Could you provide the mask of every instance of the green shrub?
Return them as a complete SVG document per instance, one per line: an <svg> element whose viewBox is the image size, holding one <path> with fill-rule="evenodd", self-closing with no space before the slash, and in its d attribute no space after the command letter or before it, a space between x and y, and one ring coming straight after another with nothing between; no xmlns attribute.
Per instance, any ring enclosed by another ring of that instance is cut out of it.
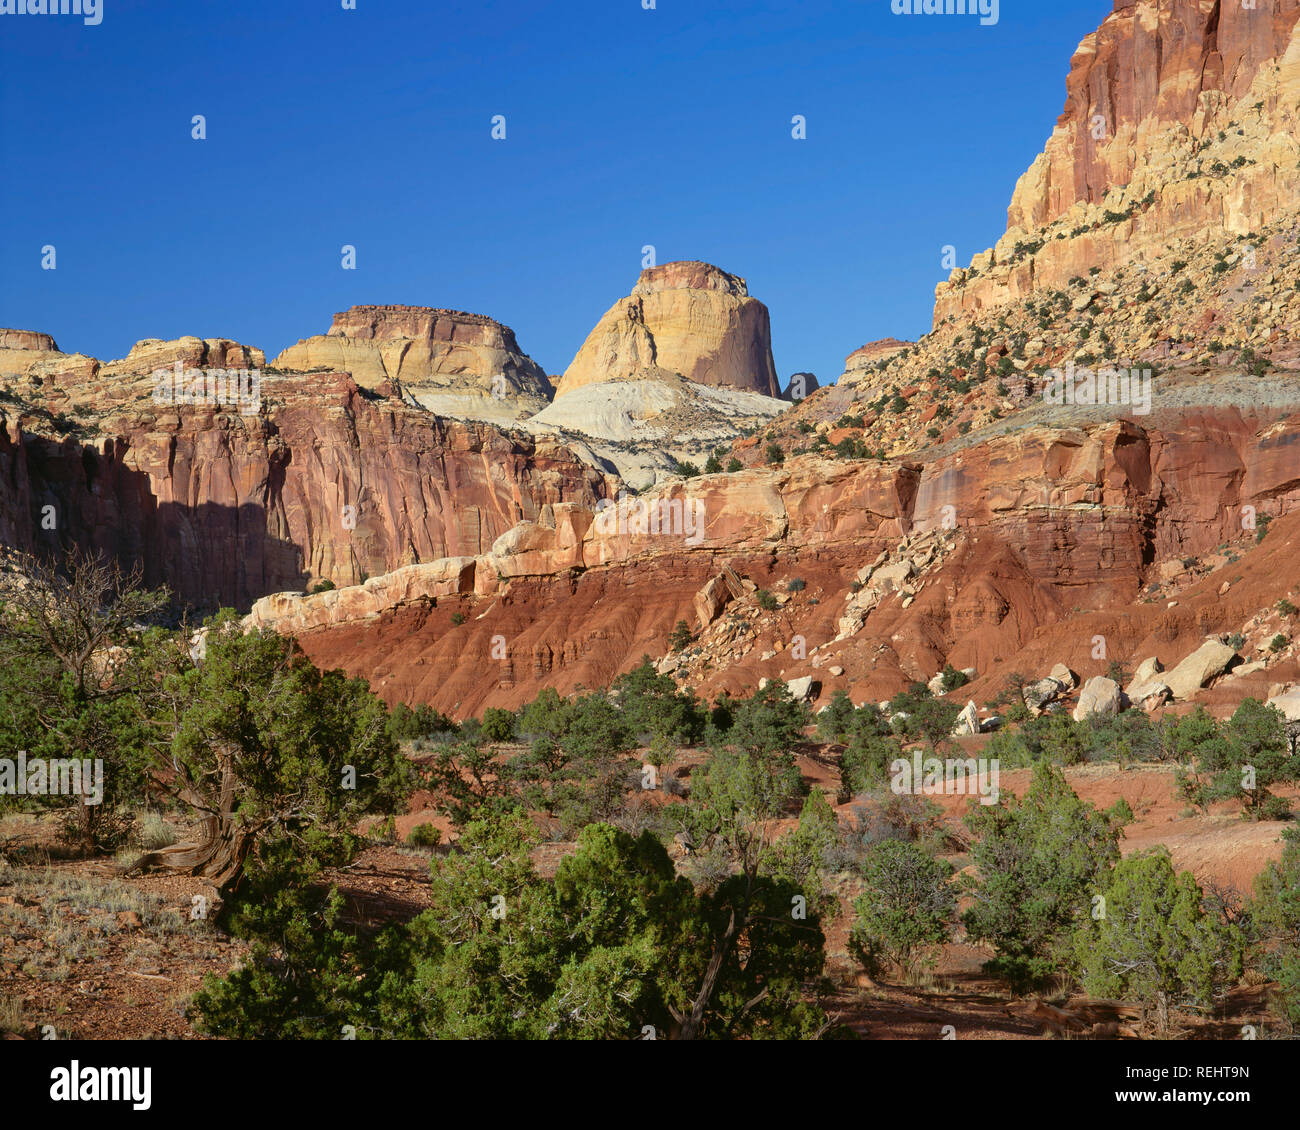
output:
<svg viewBox="0 0 1300 1130"><path fill-rule="evenodd" d="M943 669L941 676L942 691L946 694L967 684L969 680L962 670L956 668L949 662Z"/></svg>
<svg viewBox="0 0 1300 1130"><path fill-rule="evenodd" d="M1075 948L1084 990L1101 998L1137 1000L1154 1005L1156 1034L1166 1037L1170 1030L1170 1008L1179 1007L1208 1012L1242 974L1243 941L1240 932L1206 914L1203 893L1190 872L1175 873L1167 849L1163 848L1119 862L1094 909L1076 933Z"/></svg>
<svg viewBox="0 0 1300 1130"><path fill-rule="evenodd" d="M1206 811L1216 801L1232 799L1242 803L1244 815L1254 819L1272 819L1289 808L1269 791L1272 786L1300 781L1300 756L1291 753L1282 712L1248 697L1221 728L1202 712L1180 721L1179 737L1191 727L1191 748L1186 751L1195 758L1192 771L1180 771L1178 776L1180 791L1189 801Z"/></svg>
<svg viewBox="0 0 1300 1130"><path fill-rule="evenodd" d="M970 939L992 945L997 956L984 967L1020 992L1072 968L1075 931L1089 916L1093 896L1106 881L1119 856L1117 831L1107 816L1079 799L1069 786L1060 770L1043 761L1035 766L1032 782L1022 800L1004 791L998 806L972 806L965 822L975 840L969 855L976 875L965 882L972 904L962 917Z"/></svg>
<svg viewBox="0 0 1300 1130"><path fill-rule="evenodd" d="M513 712L500 708L490 707L485 710L482 720L481 740L490 744L498 744L513 741L516 731L516 718Z"/></svg>
<svg viewBox="0 0 1300 1130"><path fill-rule="evenodd" d="M888 965L898 966L909 976L918 961L929 959L950 934L956 911L956 894L952 880L953 869L950 863L929 857L917 844L900 840L889 840L871 849L862 864L863 893L854 901L855 919L849 935L849 950L871 976L876 976Z"/></svg>
<svg viewBox="0 0 1300 1130"><path fill-rule="evenodd" d="M439 845L442 835L441 830L431 823L422 823L413 827L407 836L406 842L408 846L419 848L433 848Z"/></svg>

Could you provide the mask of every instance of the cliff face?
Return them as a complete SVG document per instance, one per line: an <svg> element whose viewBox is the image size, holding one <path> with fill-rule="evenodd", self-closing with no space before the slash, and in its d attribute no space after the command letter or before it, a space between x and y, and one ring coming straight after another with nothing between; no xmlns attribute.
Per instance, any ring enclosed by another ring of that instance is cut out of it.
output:
<svg viewBox="0 0 1300 1130"><path fill-rule="evenodd" d="M606 490L601 476L578 462L565 448L506 435L489 425L442 420L392 398L362 392L348 376L337 374L269 374L262 383L263 411L250 415L216 407L154 405L138 386L134 405L118 406L92 424L61 438L31 431L41 423L10 408L0 413L0 541L49 553L70 542L98 548L129 565L140 564L149 585L166 585L183 601L208 609L222 603L244 608L268 592L299 588L322 579L344 586L418 561L485 552L499 535L553 502L574 499L593 504Z"/></svg>
<svg viewBox="0 0 1300 1130"><path fill-rule="evenodd" d="M636 502L622 520L593 514L583 506L558 506L502 537L488 554L422 566L351 589L309 597L270 597L254 606L252 622L295 633L316 661L375 676L381 692L393 700L424 701L465 717L489 705L518 705L549 684L564 691L602 685L647 654L662 655L664 640L678 619L696 621L702 589L723 569L782 594L785 580L799 576L818 600L781 608L769 652L740 640L713 649L697 686L738 691L766 676L813 674L819 649L833 648L856 701L892 692L954 660L986 672L1014 662L1026 646L1056 647L1068 662L1086 659L1093 638L1071 618L1083 610L1109 610L1103 630L1116 649L1146 639L1160 608L1137 600L1161 563L1211 553L1226 543L1250 547L1254 533L1243 528L1243 505L1274 516L1300 509L1300 418L1274 412L1195 409L1146 427L1124 420L1076 428L1033 427L922 463L892 465L804 459L785 469L706 477L651 496L665 514L698 512L704 520L697 539L681 524L661 533L635 527ZM925 558L930 576L908 571L890 597L866 605L851 585L872 562L927 538L948 543L943 555ZM1200 607L1170 635L1236 629L1238 610L1226 606L1221 614ZM793 655L789 644L802 636L806 654ZM457 627L448 618L459 609L469 622ZM1290 582L1274 576L1279 595Z"/></svg>
<svg viewBox="0 0 1300 1130"><path fill-rule="evenodd" d="M0 328L0 350L58 352L58 347L51 336L40 332Z"/></svg>
<svg viewBox="0 0 1300 1130"><path fill-rule="evenodd" d="M1202 137L1213 124L1210 118L1248 97L1262 69L1284 59L1300 16L1300 0L1263 0L1257 6L1217 0L1117 0L1114 11L1092 35L1086 36L1070 63L1065 107L1046 149L1017 187L1010 209L1008 226L1031 230L1062 216L1075 202L1099 202L1111 188L1127 184L1139 168L1154 166L1160 155L1153 145L1169 127L1182 127L1190 137ZM1264 83L1278 99L1285 84ZM1275 110L1266 105L1257 112L1266 115Z"/></svg>
<svg viewBox="0 0 1300 1130"><path fill-rule="evenodd" d="M1260 0L1251 6L1217 0L1116 0L1115 11L1081 43L1070 65L1065 108L1043 152L1018 182L1008 213L1008 230L995 248L975 257L969 270L958 270L936 289L935 323L1014 301L1046 288L1059 288L1095 266L1105 272L1127 262L1158 257L1162 247L1175 238L1215 239L1226 233L1244 237L1300 202L1300 0Z"/></svg>
<svg viewBox="0 0 1300 1130"><path fill-rule="evenodd" d="M274 368L300 371L321 368L350 373L361 387L377 389L391 381L415 402L444 415L508 422L533 414L549 402L552 387L543 370L521 351L511 328L484 316L434 308L389 305L385 306L356 306L335 316L328 334L308 338L285 350L273 363Z"/></svg>
<svg viewBox="0 0 1300 1130"><path fill-rule="evenodd" d="M720 443L729 417L762 415L776 391L766 310L737 278L701 262L655 267L601 321L573 362L534 439L435 418L420 408L451 388L462 397L503 359L526 370L512 333L489 318L408 307L356 307L276 363L343 365L359 375L268 372L258 414L150 405L146 367L173 354L238 360L254 353L227 341L142 342L123 363L63 357L42 334L0 336L0 372L22 374L0 445L0 537L39 548L69 539L105 548L196 604L252 604L249 622L296 634L316 661L364 675L390 701L426 702L461 717L530 700L543 686L597 688L664 645L679 619L702 629L696 645L664 666L704 693L750 689L763 677L815 676L858 702L880 698L951 664L980 672L971 697L992 697L1010 672L1039 676L1057 662L1101 675L1110 661L1181 660L1210 632L1244 633L1269 665L1259 678L1293 677L1295 652L1269 653L1277 601L1293 593L1300 520L1300 418L1293 374L1300 361L1300 267L1294 254L1300 194L1300 0L1261 0L1255 9L1198 0L1129 0L1083 43L1071 66L1066 110L1044 153L1016 187L1005 238L938 289L937 330L912 346L888 339L856 351L838 388L819 390L732 451L753 465L774 436L787 464L676 481L602 515L596 508L613 487L559 444L566 424L630 449L664 441L654 422L700 428L702 399ZM1047 369L1071 364L1155 367L1144 401L1055 403L1041 396ZM1250 515L1281 519L1257 544ZM314 579L334 580L336 591L299 596ZM57 517L57 534L41 526L46 505ZM661 508L643 528L641 504Z"/></svg>
<svg viewBox="0 0 1300 1130"><path fill-rule="evenodd" d="M614 380L649 379L679 376L699 384L729 387L777 398L779 390L770 343L770 325L767 307L749 295L744 280L701 262L674 262L644 270L630 296L619 301L602 317L557 385L557 398L589 384Z"/></svg>

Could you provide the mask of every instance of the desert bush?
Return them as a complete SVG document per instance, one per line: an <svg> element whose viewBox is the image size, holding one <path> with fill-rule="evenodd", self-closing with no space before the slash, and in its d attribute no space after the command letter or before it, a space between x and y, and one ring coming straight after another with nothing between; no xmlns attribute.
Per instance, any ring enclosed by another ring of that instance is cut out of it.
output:
<svg viewBox="0 0 1300 1130"><path fill-rule="evenodd" d="M637 734L647 734L668 744L693 745L702 739L707 719L703 704L689 691L679 691L671 676L659 674L647 656L638 667L616 679L612 688L623 716L629 727Z"/></svg>
<svg viewBox="0 0 1300 1130"><path fill-rule="evenodd" d="M516 732L516 718L514 713L506 709L489 707L485 710L481 723L480 737L482 741L494 744L508 743L514 739Z"/></svg>
<svg viewBox="0 0 1300 1130"><path fill-rule="evenodd" d="M1244 815L1255 820L1283 818L1289 811L1289 805L1273 794L1270 788L1300 780L1300 755L1291 753L1284 716L1275 708L1247 697L1227 722L1219 726L1206 716L1197 717L1193 768L1179 772L1179 787L1182 794L1197 807L1206 810L1216 801L1232 799L1242 803Z"/></svg>
<svg viewBox="0 0 1300 1130"><path fill-rule="evenodd" d="M882 785L890 779L890 767L894 761L904 756L902 747L897 740L864 727L856 730L852 733L841 759L841 788L839 799L843 804L853 797Z"/></svg>
<svg viewBox="0 0 1300 1130"><path fill-rule="evenodd" d="M951 863L929 857L915 842L893 839L871 848L861 866L863 892L854 902L855 916L849 939L849 950L871 976L878 976L887 965L897 966L910 976L918 961L925 962L950 936L957 904Z"/></svg>
<svg viewBox="0 0 1300 1130"><path fill-rule="evenodd" d="M170 846L178 841L173 828L165 822L160 814L155 812L149 812L137 822L135 829L135 839L137 844L145 850L153 851Z"/></svg>
<svg viewBox="0 0 1300 1130"><path fill-rule="evenodd" d="M967 684L969 680L963 671L955 668L951 663L946 663L941 674L941 683L942 689L945 694L957 689Z"/></svg>
<svg viewBox="0 0 1300 1130"><path fill-rule="evenodd" d="M1280 860L1269 863L1254 881L1254 895L1249 908L1249 917L1255 936L1257 964L1275 985L1271 998L1271 1009L1294 1032L1300 1029L1300 832L1289 827L1284 833L1285 848Z"/></svg>
<svg viewBox="0 0 1300 1130"><path fill-rule="evenodd" d="M693 638L690 628L684 619L678 621L670 635L668 642L671 651L682 651L691 644Z"/></svg>
<svg viewBox="0 0 1300 1130"><path fill-rule="evenodd" d="M432 848L437 846L441 841L442 832L434 825L427 822L414 826L407 835L406 842L410 847L425 848Z"/></svg>
<svg viewBox="0 0 1300 1130"><path fill-rule="evenodd" d="M834 692L828 705L816 717L817 734L823 741L837 742L846 740L852 731L855 708L846 690L839 689Z"/></svg>

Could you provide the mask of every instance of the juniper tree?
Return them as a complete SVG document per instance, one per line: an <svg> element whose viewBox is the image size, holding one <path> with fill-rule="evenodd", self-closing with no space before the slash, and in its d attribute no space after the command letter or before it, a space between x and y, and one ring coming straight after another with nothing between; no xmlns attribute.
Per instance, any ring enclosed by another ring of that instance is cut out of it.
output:
<svg viewBox="0 0 1300 1130"><path fill-rule="evenodd" d="M985 966L1019 990L1029 988L1071 965L1072 934L1085 918L1119 856L1117 826L1104 814L1077 798L1059 769L1046 762L1039 762L1023 799L1004 792L1000 805L972 805L965 822L975 839L970 852L977 876L965 882L972 904L962 916L969 938L993 945L997 956Z"/></svg>
<svg viewBox="0 0 1300 1130"><path fill-rule="evenodd" d="M115 811L119 804L140 801L148 778L149 730L141 721L138 698L152 699L157 693L147 664L141 662L138 644L148 623L158 620L169 602L167 591L146 591L139 570L127 574L116 563L74 547L62 564L24 554L15 555L0 578L0 703L0 756L12 758L20 751L39 758L72 758L103 762L105 793L97 805L73 797L69 825L84 851L115 846L127 828Z"/></svg>
<svg viewBox="0 0 1300 1130"><path fill-rule="evenodd" d="M1271 863L1255 878L1253 899L1250 905L1250 919L1260 951L1260 967L1275 983L1272 999L1274 1011L1295 1031L1300 1025L1300 835L1295 828L1288 828L1283 834L1286 845L1280 860Z"/></svg>
<svg viewBox="0 0 1300 1130"><path fill-rule="evenodd" d="M870 849L861 866L863 893L854 902L855 919L850 933L849 948L870 975L876 976L890 963L910 974L918 958L927 955L949 938L956 915L956 890L952 881L953 867L945 861L930 857L918 844L901 840L888 840Z"/></svg>
<svg viewBox="0 0 1300 1130"><path fill-rule="evenodd" d="M1156 1032L1163 1037L1169 1033L1171 1007L1208 1011L1242 972L1242 942L1240 934L1205 911L1202 891L1189 871L1176 873L1166 848L1121 861L1115 868L1094 913L1083 921L1074 941L1083 989L1096 996L1139 1000L1154 1005Z"/></svg>
<svg viewBox="0 0 1300 1130"><path fill-rule="evenodd" d="M250 854L265 841L288 840L303 857L331 857L350 840L357 820L371 811L393 810L409 790L410 772L387 729L388 713L363 680L316 668L290 640L260 629L244 631L235 612L226 609L208 621L204 654L179 658L171 647L159 662L161 705L152 719L169 738L165 754L168 772L159 775L159 785L200 818L199 841L149 853L132 863L132 869L159 866L209 878L219 888L235 886Z"/></svg>

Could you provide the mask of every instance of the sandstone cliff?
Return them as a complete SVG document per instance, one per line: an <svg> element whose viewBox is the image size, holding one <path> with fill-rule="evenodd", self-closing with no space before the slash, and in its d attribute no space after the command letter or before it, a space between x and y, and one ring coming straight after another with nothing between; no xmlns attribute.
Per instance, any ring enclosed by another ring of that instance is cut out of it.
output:
<svg viewBox="0 0 1300 1130"><path fill-rule="evenodd" d="M489 424L443 420L397 399L360 389L346 374L270 374L263 381L259 412L249 415L218 406L154 404L149 381L109 381L115 396L97 402L98 379L64 390L77 415L52 428L47 412L25 410L22 401L0 405L0 542L19 548L55 554L71 542L101 550L130 566L139 564L149 585L167 585L181 601L207 610L223 603L245 608L265 593L327 581L344 586L407 564L487 551L498 536L551 503L576 499L592 504L606 492L605 478L556 444L503 433Z"/></svg>
<svg viewBox="0 0 1300 1130"><path fill-rule="evenodd" d="M265 369L266 361L263 350L226 339L201 339L193 336L168 341L148 339L137 342L124 359L103 363L99 372L108 379L129 375L152 375L156 370L173 368L179 361L183 370L199 368L244 369Z"/></svg>
<svg viewBox="0 0 1300 1130"><path fill-rule="evenodd" d="M1016 301L1097 268L1105 272L1130 261L1147 259L1176 238L1215 239L1227 232L1242 238L1300 203L1300 0L1263 0L1249 5L1208 0L1116 0L1114 12L1080 45L1070 65L1065 108L1045 148L1018 183L1008 213L1008 230L994 249L976 256L968 270L958 270L936 289L935 322Z"/></svg>
<svg viewBox="0 0 1300 1130"><path fill-rule="evenodd" d="M51 335L33 331L0 328L0 350L58 352L58 348Z"/></svg>

